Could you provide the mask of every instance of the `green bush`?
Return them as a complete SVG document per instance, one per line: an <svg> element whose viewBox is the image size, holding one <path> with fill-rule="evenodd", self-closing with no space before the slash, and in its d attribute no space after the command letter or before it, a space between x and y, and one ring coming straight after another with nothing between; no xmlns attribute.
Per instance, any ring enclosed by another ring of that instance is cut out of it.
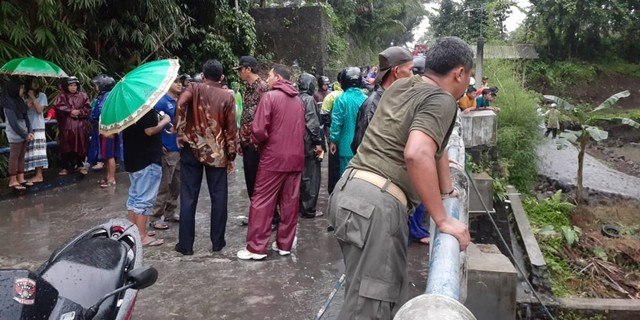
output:
<svg viewBox="0 0 640 320"><path fill-rule="evenodd" d="M538 126L540 121L536 111L537 107L536 101L538 100L536 93L523 88L520 81L521 76L514 73L517 64L503 61L488 61L485 66L485 73L490 79L490 85L498 87L499 91L495 103L501 110L498 114L498 125L497 140L500 163L507 166L503 171L508 172L507 181L523 192L527 192L537 182L536 159L536 145L541 141Z"/></svg>
<svg viewBox="0 0 640 320"><path fill-rule="evenodd" d="M571 296L573 293L568 284L568 279L577 279L578 275L568 262L560 253L563 246L568 245L572 245L577 242L581 232L579 228L571 225L570 214L574 207L574 205L563 200L562 192L558 191L553 197L547 199L539 200L532 198L525 199L523 206L528 216L549 270L550 279L554 295L561 297Z"/></svg>

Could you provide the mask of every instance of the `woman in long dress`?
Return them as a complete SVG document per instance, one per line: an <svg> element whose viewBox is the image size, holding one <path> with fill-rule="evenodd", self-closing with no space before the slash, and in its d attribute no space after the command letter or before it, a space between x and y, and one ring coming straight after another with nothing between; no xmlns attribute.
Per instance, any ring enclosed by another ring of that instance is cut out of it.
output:
<svg viewBox="0 0 640 320"><path fill-rule="evenodd" d="M46 137L45 131L44 108L48 106L48 100L46 94L41 91L41 84L36 78L31 78L27 80L25 88L27 93L24 98L28 108L28 117L33 131L34 139L27 144L25 159L25 171L28 172L35 170L35 176L30 180L33 184L43 182L43 169L48 168Z"/></svg>

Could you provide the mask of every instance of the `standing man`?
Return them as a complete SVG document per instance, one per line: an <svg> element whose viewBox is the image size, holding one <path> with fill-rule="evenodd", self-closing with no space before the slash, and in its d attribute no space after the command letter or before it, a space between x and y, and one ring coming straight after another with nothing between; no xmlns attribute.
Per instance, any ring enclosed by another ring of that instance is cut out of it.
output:
<svg viewBox="0 0 640 320"><path fill-rule="evenodd" d="M351 151L355 154L361 142L365 132L376 110L383 93L390 85L398 79L412 76L413 60L413 56L408 50L400 47L394 46L386 49L379 54L379 63L380 69L375 78L375 89L368 97L359 109L357 119L354 139L351 144Z"/></svg>
<svg viewBox="0 0 640 320"><path fill-rule="evenodd" d="M332 111L330 133L330 153L339 155L339 176L345 171L347 165L353 156L353 153L350 147L354 136L358 111L362 104L367 98L360 89L360 85L362 81L362 77L360 74L360 69L356 67L351 67L346 69L342 76L341 86L345 91L342 95L337 98Z"/></svg>
<svg viewBox="0 0 640 320"><path fill-rule="evenodd" d="M338 81L334 82L333 87L333 91L325 97L322 104L321 113L321 117L325 132L325 136L328 140L331 123L332 112L336 99L344 93L339 83L345 70L343 69L338 73L337 78ZM338 152L334 153L329 153L328 162L328 194L332 193L335 185L340 177L340 164Z"/></svg>
<svg viewBox="0 0 640 320"><path fill-rule="evenodd" d="M195 236L195 215L204 169L211 203L210 238L213 252L221 251L226 245L225 236L227 218L228 188L227 175L235 170L236 143L237 129L235 109L235 99L229 91L222 88L221 82L224 78L222 64L216 60L208 60L203 67L204 82L200 83L193 83L180 95L177 105L176 115L178 142L182 147L180 155L181 175L179 240L174 249L184 255L192 255Z"/></svg>
<svg viewBox="0 0 640 320"><path fill-rule="evenodd" d="M346 269L345 302L337 319L391 319L407 299L407 240L409 236L408 220L409 210L422 201L441 232L455 236L460 243L460 249L464 250L471 241L467 226L446 214L442 201L443 197L457 196L450 179L449 162L445 150L454 124L457 110L456 99L462 95L467 87L473 62L473 54L468 44L455 37L440 38L426 54L426 74L398 80L384 93L375 116L367 130L357 153L338 183L329 201L329 222L335 229L334 233L341 247Z"/></svg>
<svg viewBox="0 0 640 320"><path fill-rule="evenodd" d="M303 101L305 109L305 125L306 129L304 135L304 170L302 174L302 178L300 202L300 216L304 218L315 218L323 215L322 211L316 210L316 206L318 198L321 182L321 164L318 158L322 152L323 138L324 136L320 126L319 113L315 100L313 96L316 79L311 74L303 73L299 78L298 82L299 96Z"/></svg>
<svg viewBox="0 0 640 320"><path fill-rule="evenodd" d="M326 96L330 93L329 88L330 83L329 78L325 76L321 76L318 80L318 90L313 96L315 102L321 105L322 105L323 102Z"/></svg>
<svg viewBox="0 0 640 320"><path fill-rule="evenodd" d="M131 184L129 190L127 203L128 215L129 220L137 226L143 246L159 246L165 242L161 239L156 239L147 235L145 230L148 223L148 217L152 212L152 208L156 199L162 175L162 141L160 133L165 126L170 123L170 117L166 114L159 122L156 110L150 110L138 121L123 131L124 160L125 170L128 172Z"/></svg>
<svg viewBox="0 0 640 320"><path fill-rule="evenodd" d="M240 125L239 144L238 152L242 155L247 192L250 198L252 197L256 181L256 177L259 161L259 154L256 146L250 142L251 128L257 107L264 93L269 91L268 84L259 77L257 60L251 56L244 56L240 58L239 65L233 69L238 72L239 76L246 84L243 100L243 107Z"/></svg>
<svg viewBox="0 0 640 320"><path fill-rule="evenodd" d="M159 193L153 209L153 218L154 220L151 224L154 229L165 230L169 228L167 221L179 222L179 216L176 210L178 207L178 199L180 192L180 148L177 143L177 135L168 124L161 133L162 139L162 178ZM155 110L162 115L169 115L172 123L175 123L175 117L176 101L178 97L183 90L182 76L175 79L168 92L155 106Z"/></svg>
<svg viewBox="0 0 640 320"><path fill-rule="evenodd" d="M305 110L302 100L297 97L298 93L289 80L290 74L287 66L276 64L269 73L268 83L271 90L263 96L256 111L255 119L252 125L251 143L258 145L260 153L260 159L254 192L251 202L247 235L247 247L237 252L237 258L244 260L261 260L267 256L271 222L276 204L279 204L281 218L276 235L276 239L271 248L281 255L289 255L293 245L296 232L299 208L301 174L304 164L304 156Z"/></svg>

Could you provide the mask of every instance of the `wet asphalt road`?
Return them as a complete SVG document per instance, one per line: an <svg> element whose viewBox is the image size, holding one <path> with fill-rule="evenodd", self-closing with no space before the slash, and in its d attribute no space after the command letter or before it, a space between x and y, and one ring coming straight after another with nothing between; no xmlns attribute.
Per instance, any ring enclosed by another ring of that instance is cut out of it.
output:
<svg viewBox="0 0 640 320"><path fill-rule="evenodd" d="M235 253L245 246L246 227L240 225L241 218L248 215L248 201L240 160L238 160L238 171L229 178L229 216L226 233L227 245L221 252L212 253L208 234L210 201L205 182L201 192L197 211L196 241L193 256L183 256L173 251L177 238L177 224L172 224L168 231L158 231L158 237L165 239L165 244L159 247L145 249L145 264L152 265L158 269L160 276L155 285L141 292L134 313L134 319L313 319L335 286L344 268L338 244L327 230L327 222L324 216L312 220L300 219L298 233L298 247L289 258L272 253L263 261L238 261ZM29 268L34 270L47 259L53 250L84 229L113 217L126 218L126 199L129 182L126 173L118 173L118 186L107 190L98 188L96 184L97 174L91 174L78 183L48 191L0 202L0 268ZM427 247L411 243L409 250L409 269L412 297L424 291L427 269ZM342 303L342 293L340 290L322 319L334 319ZM322 192L318 207L325 212L327 199L326 188L326 168L324 168Z"/></svg>

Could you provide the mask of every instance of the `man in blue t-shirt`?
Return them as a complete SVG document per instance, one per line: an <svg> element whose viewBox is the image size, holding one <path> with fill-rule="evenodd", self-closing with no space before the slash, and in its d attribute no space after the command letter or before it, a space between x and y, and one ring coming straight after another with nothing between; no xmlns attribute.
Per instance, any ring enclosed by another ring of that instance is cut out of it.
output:
<svg viewBox="0 0 640 320"><path fill-rule="evenodd" d="M482 90L482 95L476 98L476 106L475 110L490 110L495 112L499 112L500 110L499 108L491 106L491 101L492 103L497 95L497 89L494 87Z"/></svg>
<svg viewBox="0 0 640 320"><path fill-rule="evenodd" d="M162 178L158 195L153 208L153 221L151 224L154 229L165 230L169 228L167 221L179 222L179 216L176 212L178 205L178 199L180 192L180 149L177 143L177 136L174 130L171 130L171 125L167 125L162 132ZM155 111L162 115L169 115L171 119L171 123L175 123L175 117L176 101L183 88L181 81L181 76L174 81L168 92L155 106Z"/></svg>

